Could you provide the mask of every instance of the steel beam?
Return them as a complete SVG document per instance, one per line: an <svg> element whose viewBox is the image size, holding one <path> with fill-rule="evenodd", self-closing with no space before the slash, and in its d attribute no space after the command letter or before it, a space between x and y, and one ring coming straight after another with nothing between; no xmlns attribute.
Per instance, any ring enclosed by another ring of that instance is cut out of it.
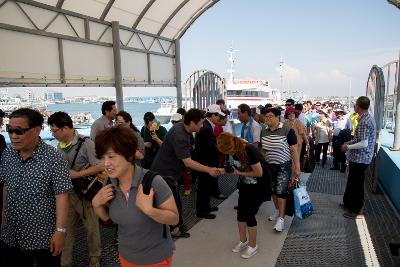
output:
<svg viewBox="0 0 400 267"><path fill-rule="evenodd" d="M148 84L152 84L151 77L151 61L150 54L147 54L147 58L146 56L147 62L147 74Z"/></svg>
<svg viewBox="0 0 400 267"><path fill-rule="evenodd" d="M182 97L181 78L181 71L180 52L180 40L178 39L176 40L175 41L175 67L176 81L177 99L177 105L178 107L182 107Z"/></svg>
<svg viewBox="0 0 400 267"><path fill-rule="evenodd" d="M100 20L104 21L106 16L107 16L108 13L115 1L116 0L109 0L109 2L107 4L100 17Z"/></svg>
<svg viewBox="0 0 400 267"><path fill-rule="evenodd" d="M168 24L175 16L183 7L184 6L190 1L188 0L186 0L182 2L165 21L163 25L160 28L157 34L157 35L161 35L161 34L164 30Z"/></svg>
<svg viewBox="0 0 400 267"><path fill-rule="evenodd" d="M184 34L187 30L194 22L199 17L206 11L218 2L220 0L212 0L212 3L207 7L202 10L196 15L195 16L190 18L184 29L181 30L176 37L176 39L180 39Z"/></svg>
<svg viewBox="0 0 400 267"><path fill-rule="evenodd" d="M61 9L64 3L64 0L58 0L57 5L56 3L56 8Z"/></svg>
<svg viewBox="0 0 400 267"><path fill-rule="evenodd" d="M84 20L85 39L90 40L90 24L88 19L86 17Z"/></svg>
<svg viewBox="0 0 400 267"><path fill-rule="evenodd" d="M65 70L64 59L63 46L62 39L58 38L58 49L59 59L60 75L60 79L61 83L65 83Z"/></svg>
<svg viewBox="0 0 400 267"><path fill-rule="evenodd" d="M154 3L157 0L152 0L150 1L149 1L145 8L142 11L136 20L132 27L133 29L137 29L136 28L144 16L150 8Z"/></svg>
<svg viewBox="0 0 400 267"><path fill-rule="evenodd" d="M119 22L117 21L113 21L112 24L112 28L113 48L114 70L114 76L115 74L114 81L115 79L116 97L118 110L123 110L124 108L123 97L122 78L121 63L120 44L119 27Z"/></svg>
<svg viewBox="0 0 400 267"><path fill-rule="evenodd" d="M79 37L74 37L72 36L55 33L47 32L40 30L36 30L17 26L8 24L0 23L0 29L10 30L18 32L27 33L35 35L56 38L78 42L109 47L113 46L112 45L111 43L100 42L91 40L84 39Z"/></svg>

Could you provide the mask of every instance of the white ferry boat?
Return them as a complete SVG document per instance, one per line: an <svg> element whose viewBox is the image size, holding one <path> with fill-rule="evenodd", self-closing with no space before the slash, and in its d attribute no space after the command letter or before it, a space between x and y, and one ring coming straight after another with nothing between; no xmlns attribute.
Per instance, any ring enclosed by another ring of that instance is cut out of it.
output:
<svg viewBox="0 0 400 267"><path fill-rule="evenodd" d="M233 74L235 73L234 66L235 61L233 48L231 47L229 51L228 50L229 56L230 69L228 69L229 77L226 82L226 97L225 102L227 108L233 110L237 109L238 105L245 103L252 107L256 107L260 105L264 105L268 103L275 104L280 103L281 99L281 95L279 90L271 88L268 80L258 79L235 79Z"/></svg>
<svg viewBox="0 0 400 267"><path fill-rule="evenodd" d="M162 102L161 105L154 114L156 118L157 121L161 123L159 124L168 124L170 121L171 116L177 111L177 105L176 103L166 102Z"/></svg>
<svg viewBox="0 0 400 267"><path fill-rule="evenodd" d="M268 103L274 104L280 102L281 96L279 90L271 88L267 80L254 80L233 80L232 84L229 81L226 85L226 105L228 109L237 109L237 106L243 103L247 104L251 107L263 106Z"/></svg>

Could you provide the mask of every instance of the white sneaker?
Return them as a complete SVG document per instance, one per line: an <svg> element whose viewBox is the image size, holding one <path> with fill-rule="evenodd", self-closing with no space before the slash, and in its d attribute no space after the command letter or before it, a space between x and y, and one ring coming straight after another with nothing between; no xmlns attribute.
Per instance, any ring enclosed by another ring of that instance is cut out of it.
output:
<svg viewBox="0 0 400 267"><path fill-rule="evenodd" d="M276 221L278 219L279 215L279 211L277 210L275 210L273 214L270 216L268 218L269 221Z"/></svg>
<svg viewBox="0 0 400 267"><path fill-rule="evenodd" d="M274 225L274 230L276 230L278 232L282 232L284 229L284 219L280 217L279 217L276 222L275 227Z"/></svg>
<svg viewBox="0 0 400 267"><path fill-rule="evenodd" d="M257 244L254 248L249 246L247 246L247 248L241 256L242 258L247 259L253 256L257 253L258 248Z"/></svg>
<svg viewBox="0 0 400 267"><path fill-rule="evenodd" d="M248 246L248 241L244 242L244 243L240 241L239 242L239 243L232 248L232 252L238 253L239 252L247 248Z"/></svg>

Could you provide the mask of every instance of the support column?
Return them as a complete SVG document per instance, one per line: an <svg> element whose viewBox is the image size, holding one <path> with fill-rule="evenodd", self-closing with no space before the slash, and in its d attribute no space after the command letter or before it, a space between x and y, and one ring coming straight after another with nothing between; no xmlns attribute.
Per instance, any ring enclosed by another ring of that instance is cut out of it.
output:
<svg viewBox="0 0 400 267"><path fill-rule="evenodd" d="M116 94L116 98L117 106L118 110L123 110L124 108L123 97L122 78L121 65L120 44L119 27L119 22L117 21L113 21L112 24L112 29L113 47L114 69L115 82Z"/></svg>
<svg viewBox="0 0 400 267"><path fill-rule="evenodd" d="M60 76L60 80L62 84L66 83L65 76L65 68L64 61L63 44L62 39L59 38L57 39L58 43L58 48L59 58Z"/></svg>
<svg viewBox="0 0 400 267"><path fill-rule="evenodd" d="M397 91L395 117L395 126L394 139L393 146L392 150L396 150L396 151L400 150L400 51L399 54L399 60L397 64L396 72L397 77L396 82L397 80L397 85L396 87Z"/></svg>
<svg viewBox="0 0 400 267"><path fill-rule="evenodd" d="M182 107L182 97L181 78L181 71L180 52L180 41L181 40L177 39L175 41L175 66L176 70L175 71L176 75L176 79L177 97L177 105L178 107Z"/></svg>

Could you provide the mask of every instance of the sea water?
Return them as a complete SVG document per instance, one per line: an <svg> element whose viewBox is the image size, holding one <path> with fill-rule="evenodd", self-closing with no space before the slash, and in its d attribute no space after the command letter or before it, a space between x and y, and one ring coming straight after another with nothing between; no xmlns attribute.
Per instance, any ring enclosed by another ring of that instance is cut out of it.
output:
<svg viewBox="0 0 400 267"><path fill-rule="evenodd" d="M59 111L65 112L69 114L84 113L91 113L95 120L102 116L101 107L102 103L73 103L69 104L51 104L47 106L48 112L53 113ZM124 110L129 113L132 117L133 122L138 129L140 130L144 124L143 116L147 112L155 112L160 107L160 103L124 103ZM49 140L53 139L52 135L48 128L41 131L41 138L45 140ZM79 133L89 137L90 133L90 127L86 128L82 128L78 129ZM6 138L6 143L9 144L10 142L9 135L5 132L0 133ZM51 143L54 144L54 142Z"/></svg>

